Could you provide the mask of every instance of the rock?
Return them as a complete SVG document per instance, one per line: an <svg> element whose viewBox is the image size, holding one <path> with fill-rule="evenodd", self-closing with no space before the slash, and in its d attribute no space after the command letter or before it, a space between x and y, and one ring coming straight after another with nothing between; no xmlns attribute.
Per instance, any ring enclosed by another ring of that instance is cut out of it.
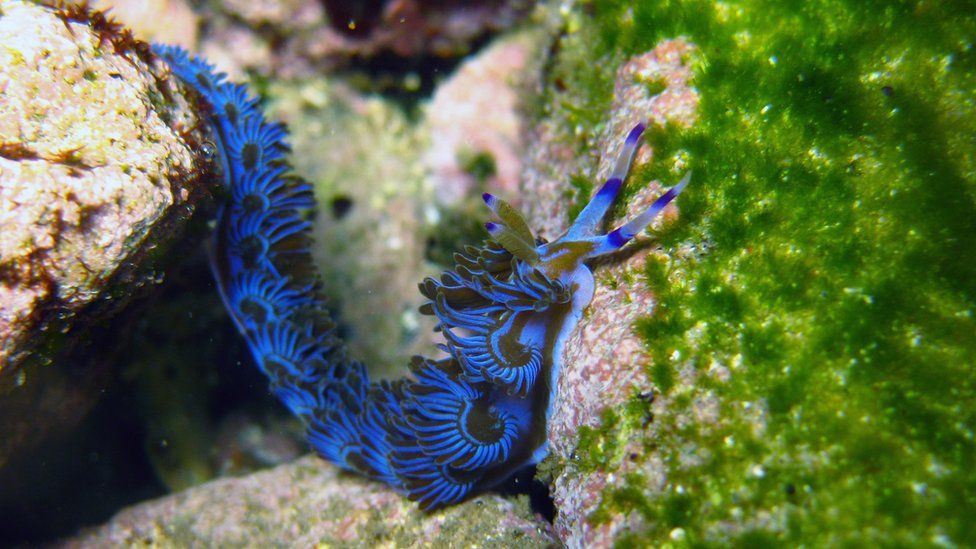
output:
<svg viewBox="0 0 976 549"><path fill-rule="evenodd" d="M385 545L400 547L430 545L464 547L492 542L502 547L549 547L556 541L545 523L519 510L520 506L496 496L483 496L463 504L431 514L422 514L415 504L380 484L340 472L333 466L311 456L293 463L240 478L223 479L126 509L106 524L57 545L66 548L145 545L178 546L202 542L217 546L265 546L282 544L305 547L319 546L370 547Z"/></svg>
<svg viewBox="0 0 976 549"><path fill-rule="evenodd" d="M177 45L191 50L195 46L199 38L199 17L185 0L97 0L90 3L93 7L106 12L110 12L112 16L124 24L139 38L146 41Z"/></svg>
<svg viewBox="0 0 976 549"><path fill-rule="evenodd" d="M524 17L532 5L524 0L501 0L425 3L414 0L385 0L366 2L287 0L219 0L206 3L194 12L184 0L100 0L97 5L100 9L111 8L114 14L134 29L141 38L180 45L202 53L238 81L253 72L277 78L309 77L349 66L359 60L394 56L405 60L423 57L453 58L468 53L475 43L487 35L510 28ZM205 16L207 25L201 27L200 18Z"/></svg>
<svg viewBox="0 0 976 549"><path fill-rule="evenodd" d="M524 147L522 121L520 115L520 87L527 75L537 74L538 70L530 70L530 59L536 52L539 39L531 34L520 34L499 40L458 67L454 74L437 88L426 111L431 142L423 158L426 169L430 172L437 202L453 206L480 188L517 201L521 169L521 154Z"/></svg>
<svg viewBox="0 0 976 549"><path fill-rule="evenodd" d="M565 464L553 481L552 493L558 513L554 525L562 541L570 546L608 546L620 531L634 526L626 516L613 516L609 522L595 527L587 519L599 505L601 491L623 484L634 460L626 461L613 470L582 471L575 466L580 427L599 428L606 412L621 407L636 394L652 395L655 389L643 366L650 360L637 333L633 331L634 322L654 309L656 301L649 288L637 281L649 254L662 254L639 241L619 260L596 271L597 285L594 298L583 320L567 340L553 413L549 423L550 462ZM524 193L531 224L551 236L561 234L568 226L570 218L567 201L559 199L574 171L595 172L587 176L597 185L609 175L624 135L638 122L661 127L668 123L688 127L695 123L699 96L690 85L691 72L688 62L694 50L685 40L665 41L653 50L628 60L617 69L610 117L593 150L600 153L598 168L575 156L568 156L555 130L543 123L528 153L530 160ZM661 193L662 188L677 181L668 181L647 186L626 202L626 220L649 206ZM635 167L655 161L652 148L646 144L639 149L635 159ZM673 221L677 208L671 205L654 226ZM662 86L649 93L648 82L661 82Z"/></svg>
<svg viewBox="0 0 976 549"><path fill-rule="evenodd" d="M440 57L455 57L470 51L474 42L488 34L511 27L527 13L530 4L519 0L503 0L425 3L414 0L379 0L367 2L271 0L262 2L250 2L238 0L216 1L214 24L201 49L213 61L239 74L248 69L283 77L315 74L345 66L358 59L369 59L390 55L405 59L427 56Z"/></svg>
<svg viewBox="0 0 976 549"><path fill-rule="evenodd" d="M75 343L87 337L87 327L111 317L144 287L153 285L161 275L161 253L174 242L212 183L211 167L198 152L205 135L189 101L163 67L153 64L148 48L115 24L82 8L52 9L30 2L3 0L0 7L0 86L4 99L0 104L0 424L4 425L0 453L0 465L15 447L37 440L53 425L64 427L82 418L99 373L85 373L78 361L63 361Z"/></svg>

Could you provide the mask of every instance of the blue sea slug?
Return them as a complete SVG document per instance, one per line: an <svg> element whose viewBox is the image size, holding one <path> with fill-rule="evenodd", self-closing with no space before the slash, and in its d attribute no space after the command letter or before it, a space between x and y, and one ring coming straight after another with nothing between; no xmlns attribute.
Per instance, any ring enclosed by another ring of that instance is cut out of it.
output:
<svg viewBox="0 0 976 549"><path fill-rule="evenodd" d="M550 243L534 236L520 213L503 199L485 193L484 201L497 220L484 224L490 237L481 247L470 247L455 255L455 268L420 283L420 291L429 300L420 312L436 316L445 341L443 359L415 357L410 366L414 378L372 383L364 365L348 356L323 305L310 256L309 222L302 214L315 207L310 185L291 174L287 161L286 131L281 124L268 121L244 86L228 82L208 64L177 47L157 45L153 48L179 79L199 92L211 109L210 119L217 142L214 150L223 166L226 200L219 212L212 253L213 269L225 305L276 396L305 423L307 439L318 454L342 468L382 481L430 510L459 502L500 482L525 465L538 463L547 454L546 427L558 378L562 345L593 297L594 279L587 261L617 251L638 234L688 185L688 174L640 215L604 235L598 227L618 195L645 127L639 123L627 136L611 175L565 234Z"/></svg>

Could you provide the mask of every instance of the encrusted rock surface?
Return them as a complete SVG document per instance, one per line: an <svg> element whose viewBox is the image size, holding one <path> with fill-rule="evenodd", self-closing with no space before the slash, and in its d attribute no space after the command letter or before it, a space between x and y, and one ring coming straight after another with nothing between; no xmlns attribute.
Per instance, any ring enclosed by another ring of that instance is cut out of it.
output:
<svg viewBox="0 0 976 549"><path fill-rule="evenodd" d="M190 49L195 46L199 37L200 17L186 0L92 0L91 5L95 8L108 12L115 18L132 30L139 38L147 41L178 45Z"/></svg>
<svg viewBox="0 0 976 549"><path fill-rule="evenodd" d="M333 466L311 455L294 463L240 478L224 479L126 509L106 524L60 544L65 548L91 548L111 546L184 546L202 543L212 546L273 546L282 544L298 547L332 546L353 547L417 547L431 545L457 547L493 545L500 547L550 547L556 542L547 524L519 510L520 506L496 496L485 496L429 515L421 512L415 504L380 484L340 472Z"/></svg>
<svg viewBox="0 0 976 549"><path fill-rule="evenodd" d="M195 3L192 12L186 0L100 0L99 8L116 7L120 18L140 31L140 35L167 42L175 42L201 53L237 79L249 71L281 77L312 76L365 59L388 56L406 59L428 56L443 58L460 56L470 51L475 43L487 35L512 27L531 9L531 2L524 0L495 0L424 2L416 0L326 1L294 0L217 0ZM207 21L205 28L199 25L201 18ZM151 17L151 13L167 15Z"/></svg>
<svg viewBox="0 0 976 549"><path fill-rule="evenodd" d="M209 169L195 149L204 138L192 109L164 68L151 66L145 45L135 42L124 30L103 20L89 28L84 10L54 10L29 2L0 0L0 169L0 425L0 464L18 444L39 438L51 424L70 424L84 415L86 376L75 372L67 378L52 374L65 364L50 365L84 335L86 326L119 310L139 288L155 281L159 253L177 236L211 184Z"/></svg>
<svg viewBox="0 0 976 549"><path fill-rule="evenodd" d="M407 59L421 56L454 57L468 52L476 40L489 33L511 27L527 10L529 4L520 0L485 0L457 2L423 2L415 0L395 0L299 2L292 0L271 0L260 2L249 2L238 0L221 0L215 3L225 19L205 41L204 52L223 50L228 65L246 67L282 75L307 74L346 65L357 59L367 59L390 54ZM284 38L282 43L270 44L266 37L268 27ZM222 46L230 38L241 46L230 50Z"/></svg>
<svg viewBox="0 0 976 549"><path fill-rule="evenodd" d="M538 71L530 71L537 48L538 38L530 33L523 33L496 42L460 66L453 75L438 87L427 109L427 123L431 137L431 143L423 158L425 165L430 172L437 202L454 205L474 190L479 182L492 191L517 200L522 167L521 156L524 146L523 120L519 116L521 79ZM470 169L470 164L477 162L479 155L487 164L482 182Z"/></svg>
<svg viewBox="0 0 976 549"><path fill-rule="evenodd" d="M618 469L581 472L575 465L580 426L600 427L603 412L619 407L637 393L651 399L654 387L645 373L649 358L634 328L634 322L655 310L655 298L640 275L649 254L662 254L666 251L649 247L650 242L638 240L632 248L595 270L597 283L594 298L583 320L567 340L554 408L549 427L550 461L565 464L554 480L552 491L558 513L554 524L561 539L571 547L608 546L620 530L633 527L625 516L617 516L598 526L590 525L589 516L600 505L600 492L609 485L624 485L626 474L636 467L654 468L654 459L639 452L639 440ZM610 173L623 137L637 121L645 122L652 128L672 124L687 126L694 125L699 98L689 81L692 73L689 64L694 48L684 40L666 41L650 52L628 60L618 68L610 117L594 149L600 156L598 168L584 164L575 167L591 174L594 183L602 182ZM560 234L568 226L567 202L558 198L573 172L564 167L562 173L554 174L550 170L562 163L548 158L559 154L559 147L541 140L532 146L532 163L525 188L527 208L533 212L530 225L547 228L548 235ZM649 206L674 180L646 186L626 202L626 212L616 222L633 217ZM635 158L635 168L650 162L667 162L673 159L654 159L652 147L643 144ZM653 226L674 221L678 209L671 204ZM648 82L661 82L659 87L649 90ZM647 181L634 181L630 185L643 186Z"/></svg>

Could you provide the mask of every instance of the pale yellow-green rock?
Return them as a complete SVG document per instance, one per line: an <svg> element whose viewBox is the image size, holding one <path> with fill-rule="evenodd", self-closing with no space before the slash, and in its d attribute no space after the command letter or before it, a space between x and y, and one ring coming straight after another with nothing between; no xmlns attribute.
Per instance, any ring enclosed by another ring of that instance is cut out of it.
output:
<svg viewBox="0 0 976 549"><path fill-rule="evenodd" d="M44 371L44 381L35 380L38 370L59 357L77 340L84 338L86 325L118 311L139 288L157 281L160 252L175 240L212 182L211 166L198 157L198 146L206 136L186 97L163 67L150 65L144 51L116 28L95 33L78 12L70 16L32 2L4 0L0 3L0 274L0 415L4 428L0 450L0 464L9 448L42 435L51 421L64 425L63 417L82 418L85 398L53 398L74 392L78 387L59 387L49 371ZM62 410L59 402L76 404L72 410ZM84 380L70 382L80 387Z"/></svg>
<svg viewBox="0 0 976 549"><path fill-rule="evenodd" d="M551 547L555 542L551 531L519 505L496 496L484 496L432 514L423 514L415 504L380 484L340 472L337 468L314 457L307 457L296 462L241 478L222 479L169 496L128 508L104 525L85 532L59 546L67 548L119 547L137 545L167 547L200 544L225 547L260 547L284 545L302 547L477 547L489 545L500 547Z"/></svg>

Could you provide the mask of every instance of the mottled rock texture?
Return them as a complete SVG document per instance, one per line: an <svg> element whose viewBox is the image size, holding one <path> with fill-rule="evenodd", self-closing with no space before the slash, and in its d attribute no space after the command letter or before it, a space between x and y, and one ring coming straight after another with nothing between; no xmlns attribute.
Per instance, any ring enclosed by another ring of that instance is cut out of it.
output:
<svg viewBox="0 0 976 549"><path fill-rule="evenodd" d="M61 544L65 548L91 548L111 546L184 546L202 543L213 546L274 546L282 544L300 547L331 546L354 547L420 547L424 546L465 547L493 544L502 547L549 547L556 541L546 524L520 510L520 506L496 496L485 496L429 515L421 513L416 505L379 484L346 474L314 457L308 457L293 463L237 479L223 479L173 495L126 509L108 523Z"/></svg>
<svg viewBox="0 0 976 549"><path fill-rule="evenodd" d="M473 43L487 34L511 27L525 14L530 4L520 0L486 0L458 2L425 2L414 0L370 0L363 2L330 1L306 2L271 0L260 2L245 2L238 0L220 0L218 11L227 16L225 24L215 30L210 38L210 47L230 36L242 46L233 52L235 65L255 67L262 71L272 70L281 75L293 75L347 66L356 61L392 55L402 60L425 56L455 57L470 51ZM286 40L272 45L265 37L269 26ZM250 52L250 58L238 54L242 52ZM263 56L262 63L250 64Z"/></svg>
<svg viewBox="0 0 976 549"><path fill-rule="evenodd" d="M522 166L521 157L524 147L524 130L520 112L527 75L536 75L537 35L523 33L496 42L458 67L454 74L437 88L427 108L426 124L430 135L430 145L423 158L435 191L434 198L441 204L455 205L465 197L478 193L479 188L517 199Z"/></svg>
<svg viewBox="0 0 976 549"><path fill-rule="evenodd" d="M338 68L354 66L360 61L395 57L404 66L416 65L410 60L422 57L453 58L469 52L476 43L489 35L512 27L530 11L532 3L525 0L489 0L426 2L415 0L322 1L306 0L216 0L191 4L183 0L100 0L99 8L115 7L121 19L138 30L141 36L180 44L203 53L235 78L240 78L248 71L278 77L312 76Z"/></svg>
<svg viewBox="0 0 976 549"><path fill-rule="evenodd" d="M91 5L95 8L108 12L115 18L129 28L141 39L147 41L178 45L188 48L193 48L199 38L200 17L186 0L91 0Z"/></svg>
<svg viewBox="0 0 976 549"><path fill-rule="evenodd" d="M583 321L567 340L554 408L549 427L550 462L562 465L553 482L552 493L558 513L554 524L559 535L569 546L609 546L617 533L635 527L627 516L617 515L604 524L594 525L587 519L600 504L602 490L625 485L628 472L645 468L655 477L654 458L644 454L639 439L621 454L625 458L612 469L584 470L577 466L580 427L600 427L605 413L622 407L636 395L651 401L656 390L645 369L650 359L634 326L636 321L654 310L657 300L640 275L650 255L665 257L668 251L655 246L651 239L639 239L630 248L596 268L597 289ZM623 137L637 121L658 129L669 124L690 127L696 119L699 96L690 83L693 47L684 40L665 41L652 50L624 61L617 70L613 84L613 100L605 127L595 139L590 156L567 156L557 129L541 123L529 151L530 165L526 175L523 199L530 214L530 223L553 237L568 228L571 204L562 198L573 175L597 183L608 177ZM626 200L626 207L615 219L629 219L650 205L666 187L676 183L677 175L666 181L649 183L633 176L631 186L642 189ZM676 174L684 167L680 158L655 158L653 147L644 144L635 157L635 171L651 162L669 164ZM676 221L677 207L669 206L652 228ZM650 428L634 436L654 437Z"/></svg>
<svg viewBox="0 0 976 549"><path fill-rule="evenodd" d="M0 464L14 447L41 436L52 423L70 424L83 416L92 385L90 377L59 362L76 341L85 339L87 327L116 313L140 288L157 280L160 255L180 232L212 182L210 168L197 154L204 135L194 111L164 68L153 65L147 47L104 18L89 20L86 10L58 10L15 0L0 1L0 176L0 425Z"/></svg>

